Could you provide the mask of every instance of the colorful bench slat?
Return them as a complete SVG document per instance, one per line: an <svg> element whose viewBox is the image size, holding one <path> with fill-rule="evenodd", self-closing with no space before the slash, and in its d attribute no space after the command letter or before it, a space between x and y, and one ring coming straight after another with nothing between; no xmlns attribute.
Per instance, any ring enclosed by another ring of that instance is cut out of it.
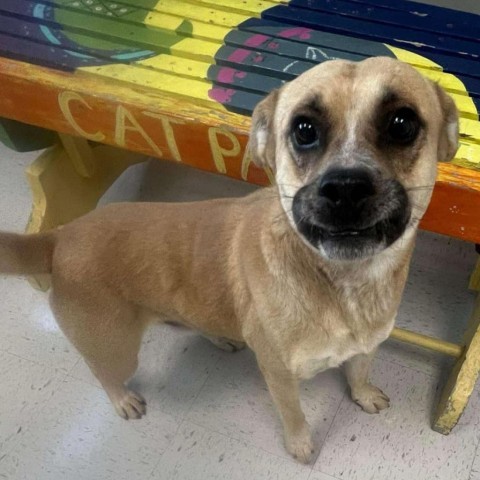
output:
<svg viewBox="0 0 480 480"><path fill-rule="evenodd" d="M466 20L462 21L458 14L451 18L444 12L438 16L438 9L432 9L427 6L420 4L403 5L403 8L395 8L397 2L374 2L368 3L349 0L339 0L332 2L325 0L317 0L314 4L308 0L291 0L290 4L295 6L318 10L354 18L359 18L384 24L403 27L407 25L409 29L433 33L466 40L470 43L480 38L480 29L479 25L471 22L471 17L466 16Z"/></svg>

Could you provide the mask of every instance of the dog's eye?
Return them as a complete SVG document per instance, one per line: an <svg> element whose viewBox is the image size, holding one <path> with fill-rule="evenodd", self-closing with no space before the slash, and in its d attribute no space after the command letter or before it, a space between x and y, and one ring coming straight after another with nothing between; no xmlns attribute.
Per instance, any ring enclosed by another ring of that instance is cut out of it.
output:
<svg viewBox="0 0 480 480"><path fill-rule="evenodd" d="M404 107L394 112L390 119L388 127L388 135L393 142L403 145L406 145L414 141L418 134L420 127L420 121L416 113L411 108Z"/></svg>
<svg viewBox="0 0 480 480"><path fill-rule="evenodd" d="M294 120L292 132L293 132L293 139L295 146L301 149L307 149L315 147L319 145L319 139L318 132L314 124L309 118L302 116Z"/></svg>

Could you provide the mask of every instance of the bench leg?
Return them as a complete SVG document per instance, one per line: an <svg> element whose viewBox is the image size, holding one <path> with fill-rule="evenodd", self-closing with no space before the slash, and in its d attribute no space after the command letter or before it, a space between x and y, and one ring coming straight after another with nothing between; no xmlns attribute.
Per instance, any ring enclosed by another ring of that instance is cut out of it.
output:
<svg viewBox="0 0 480 480"><path fill-rule="evenodd" d="M466 332L465 333L465 348L463 354L457 361L448 379L443 391L435 414L432 428L438 432L447 435L457 423L467 404L470 396L474 388L480 369L480 293L477 297L473 313Z"/></svg>
<svg viewBox="0 0 480 480"><path fill-rule="evenodd" d="M476 264L475 268L470 278L469 288L472 290L480 291L480 256ZM480 255L480 244L477 244L476 247L477 253L479 253Z"/></svg>
<svg viewBox="0 0 480 480"><path fill-rule="evenodd" d="M145 160L144 156L107 146L101 145L91 147L87 140L71 137L61 136L61 142L57 145L48 149L25 170L31 189L33 197L32 212L26 229L27 233L35 233L44 231L66 223L94 209L101 197L123 171L131 165ZM29 279L31 284L36 288L46 291L50 286L48 276L37 276Z"/></svg>

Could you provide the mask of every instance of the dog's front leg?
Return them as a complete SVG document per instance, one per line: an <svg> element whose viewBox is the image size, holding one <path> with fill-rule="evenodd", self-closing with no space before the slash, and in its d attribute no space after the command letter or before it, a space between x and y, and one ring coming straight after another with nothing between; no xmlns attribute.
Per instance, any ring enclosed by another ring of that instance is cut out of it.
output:
<svg viewBox="0 0 480 480"><path fill-rule="evenodd" d="M314 452L309 426L300 405L298 379L289 372L277 366L273 368L259 362L260 368L263 374L272 397L281 417L283 423L285 442L287 451L300 461L307 464L311 459Z"/></svg>
<svg viewBox="0 0 480 480"><path fill-rule="evenodd" d="M379 411L389 407L389 398L378 388L368 382L368 375L371 363L375 354L375 350L368 354L360 354L353 357L345 362L345 371L348 383L350 387L352 399L358 404L368 413L379 413Z"/></svg>

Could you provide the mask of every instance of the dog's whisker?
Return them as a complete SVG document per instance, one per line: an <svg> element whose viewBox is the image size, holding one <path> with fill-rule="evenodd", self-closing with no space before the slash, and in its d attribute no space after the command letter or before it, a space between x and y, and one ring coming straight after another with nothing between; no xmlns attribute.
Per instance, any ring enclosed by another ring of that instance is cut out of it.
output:
<svg viewBox="0 0 480 480"><path fill-rule="evenodd" d="M408 191L412 191L421 190L430 189L434 187L434 185L419 185L421 186L416 186L407 188L404 190Z"/></svg>

